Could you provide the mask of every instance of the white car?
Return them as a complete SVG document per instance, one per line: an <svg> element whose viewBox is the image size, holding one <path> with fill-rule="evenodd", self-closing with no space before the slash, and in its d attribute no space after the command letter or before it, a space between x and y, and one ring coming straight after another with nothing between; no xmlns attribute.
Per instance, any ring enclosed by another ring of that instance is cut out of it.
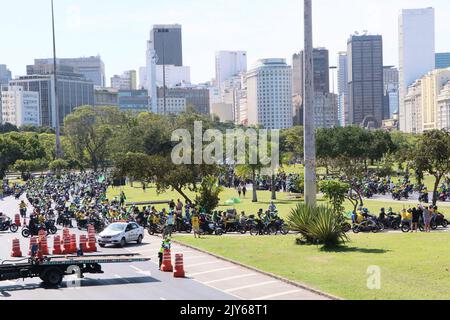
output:
<svg viewBox="0 0 450 320"><path fill-rule="evenodd" d="M140 226L134 222L121 222L111 224L103 231L99 235L97 239L100 247L104 247L109 244L114 245L120 245L118 246L123 247L128 243L136 241L139 245L142 243L144 236L144 228Z"/></svg>

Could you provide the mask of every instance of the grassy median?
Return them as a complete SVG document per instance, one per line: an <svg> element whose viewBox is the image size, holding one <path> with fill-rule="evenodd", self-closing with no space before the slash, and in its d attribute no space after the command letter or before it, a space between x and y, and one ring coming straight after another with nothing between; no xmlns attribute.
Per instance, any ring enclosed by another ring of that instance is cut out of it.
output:
<svg viewBox="0 0 450 320"><path fill-rule="evenodd" d="M326 251L316 246L299 246L295 244L295 236L255 237L220 237L210 236L199 240L189 236L177 236L176 240L265 271L273 273L305 284L345 299L359 300L372 299L388 300L403 299L450 299L450 257L448 247L450 240L450 232L436 232L429 234L422 233L412 234L393 233L385 234L360 234L351 236L351 242L342 248ZM367 271L370 266L378 266L381 271L381 290L370 290L367 286L368 276Z"/></svg>

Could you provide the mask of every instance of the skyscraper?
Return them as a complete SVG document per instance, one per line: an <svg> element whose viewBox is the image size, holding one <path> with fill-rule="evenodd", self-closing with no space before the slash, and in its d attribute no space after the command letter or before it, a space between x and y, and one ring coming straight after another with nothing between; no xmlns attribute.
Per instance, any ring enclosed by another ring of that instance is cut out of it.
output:
<svg viewBox="0 0 450 320"><path fill-rule="evenodd" d="M385 66L383 71L384 77L383 75L384 81L384 103L383 120L393 119L394 113L398 113L399 101L399 74L398 69L391 66Z"/></svg>
<svg viewBox="0 0 450 320"><path fill-rule="evenodd" d="M359 125L365 127L373 127L377 128L381 127L383 118L383 45L382 36L378 35L352 35L348 41L348 72L349 98L349 120L350 124Z"/></svg>
<svg viewBox="0 0 450 320"><path fill-rule="evenodd" d="M329 82L330 84L329 71L329 51L324 48L315 48L313 51L314 80L314 92L329 93L330 91ZM298 53L293 55L293 65L292 63L293 71L293 94L303 96L303 75L304 71L303 62L303 50Z"/></svg>
<svg viewBox="0 0 450 320"><path fill-rule="evenodd" d="M97 86L105 87L106 85L105 66L100 56L90 56L92 57L70 58L65 58L57 59L57 64L73 67L75 72L83 75L86 79L90 80ZM40 65L49 65L53 64L53 58L47 59L35 59L35 66Z"/></svg>
<svg viewBox="0 0 450 320"><path fill-rule="evenodd" d="M446 52L448 53L436 53L435 57L436 59L436 69L446 68L450 67L450 52Z"/></svg>
<svg viewBox="0 0 450 320"><path fill-rule="evenodd" d="M151 48L155 50L156 54L158 57L157 65L166 65L183 66L182 43L182 27L178 23L173 25L154 25L150 33L150 40Z"/></svg>
<svg viewBox="0 0 450 320"><path fill-rule="evenodd" d="M0 123L9 123L18 126L28 125L39 126L40 122L39 117L40 117L39 96L38 92L32 92L24 91L22 87L18 86L17 87L11 86L3 86L0 91L0 98L2 107L1 110L1 119Z"/></svg>
<svg viewBox="0 0 450 320"><path fill-rule="evenodd" d="M412 132L412 111L406 109L404 101L408 87L421 77L435 68L435 13L434 8L425 8L421 9L405 9L401 11L399 18L399 97L400 101L399 112L399 125L401 131Z"/></svg>
<svg viewBox="0 0 450 320"><path fill-rule="evenodd" d="M266 129L282 129L292 127L293 123L292 92L292 70L290 66L286 64L286 59L263 59L258 61L254 67L247 73L247 116L249 125L262 125Z"/></svg>
<svg viewBox="0 0 450 320"><path fill-rule="evenodd" d="M74 67L61 65L57 65L57 92L59 112L59 123L63 125L65 117L72 112L77 107L85 105L94 105L94 85L92 81L87 79L82 75L74 72ZM24 91L39 92L40 116L39 114L40 125L46 127L56 127L56 117L54 95L54 80L53 63L47 65L27 66L27 76L22 76L16 79L10 81L10 86L18 86L22 87Z"/></svg>
<svg viewBox="0 0 450 320"><path fill-rule="evenodd" d="M243 72L247 72L247 53L244 51L220 51L216 53L215 61L216 75L216 84L222 91L222 84L233 77L238 75Z"/></svg>
<svg viewBox="0 0 450 320"><path fill-rule="evenodd" d="M10 70L8 69L6 65L0 64L0 88L2 84L3 85L8 85L8 82L12 79L12 75Z"/></svg>
<svg viewBox="0 0 450 320"><path fill-rule="evenodd" d="M292 66L293 101L294 111L294 125L303 125L303 96L304 64L303 50L298 53L293 55ZM329 94L329 51L324 48L315 48L313 51L314 84L314 90L316 95L319 94L325 95ZM328 101L326 96L317 98L323 101Z"/></svg>

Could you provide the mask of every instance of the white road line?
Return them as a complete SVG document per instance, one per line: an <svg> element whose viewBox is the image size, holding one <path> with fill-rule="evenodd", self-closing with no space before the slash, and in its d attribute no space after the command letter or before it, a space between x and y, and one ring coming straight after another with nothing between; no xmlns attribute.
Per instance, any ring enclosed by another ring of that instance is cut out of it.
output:
<svg viewBox="0 0 450 320"><path fill-rule="evenodd" d="M190 274L187 274L191 277L201 275L212 273L223 271L231 270L236 269L238 269L238 267L236 266L232 267L230 267L219 269L218 269L202 272Z"/></svg>
<svg viewBox="0 0 450 320"><path fill-rule="evenodd" d="M207 262L199 263L188 265L185 266L185 268L190 268L199 266L210 265L214 264L223 263L223 261L215 261L211 262Z"/></svg>
<svg viewBox="0 0 450 320"><path fill-rule="evenodd" d="M276 283L279 281L266 281L268 282L263 282L250 285L243 286L241 287L233 288L225 290L224 291L228 293L229 292L233 292L251 288L263 286Z"/></svg>
<svg viewBox="0 0 450 320"><path fill-rule="evenodd" d="M239 279L252 276L256 276L258 274L254 273L251 273L247 274L241 275L229 277L216 280L205 282L203 283L206 284L211 284L226 281L232 280Z"/></svg>
<svg viewBox="0 0 450 320"><path fill-rule="evenodd" d="M184 260L186 261L189 260L193 260L202 258L206 258L209 256L203 255L201 256L184 256Z"/></svg>
<svg viewBox="0 0 450 320"><path fill-rule="evenodd" d="M266 296L253 299L251 300L267 300L278 297L290 294L292 294L297 293L302 291L300 290L290 290L292 291L287 291L279 293Z"/></svg>

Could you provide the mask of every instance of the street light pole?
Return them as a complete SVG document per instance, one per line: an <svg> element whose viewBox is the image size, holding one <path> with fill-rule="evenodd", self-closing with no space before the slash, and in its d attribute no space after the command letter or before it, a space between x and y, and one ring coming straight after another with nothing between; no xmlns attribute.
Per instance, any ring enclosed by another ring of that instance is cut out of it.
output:
<svg viewBox="0 0 450 320"><path fill-rule="evenodd" d="M55 115L56 121L55 125L56 143L56 151L55 158L59 160L62 156L62 152L60 134L60 126L58 98L57 89L57 71L56 48L55 26L54 19L54 9L53 0L51 0L52 21L53 41L53 50L54 84L54 95Z"/></svg>
<svg viewBox="0 0 450 320"><path fill-rule="evenodd" d="M312 23L312 0L304 0L304 133L305 181L305 189L304 193L305 197L305 202L308 206L315 207L317 200L317 189L316 166L316 144L314 114L314 85L313 62L313 46Z"/></svg>

